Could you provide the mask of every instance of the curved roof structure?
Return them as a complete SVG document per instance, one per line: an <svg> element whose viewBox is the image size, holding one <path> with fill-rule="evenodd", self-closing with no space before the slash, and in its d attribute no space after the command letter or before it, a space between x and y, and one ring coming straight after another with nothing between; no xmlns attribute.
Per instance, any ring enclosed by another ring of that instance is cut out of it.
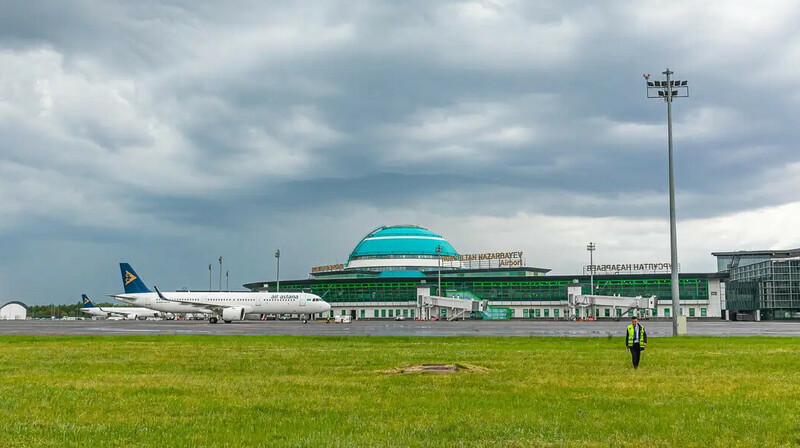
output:
<svg viewBox="0 0 800 448"><path fill-rule="evenodd" d="M364 258L407 258L447 256L458 256L457 252L450 243L441 236L422 227L411 225L398 225L396 226L382 226L367 234L356 246L350 255L349 261ZM436 250L437 246L441 246L441 253L437 254Z"/></svg>
<svg viewBox="0 0 800 448"><path fill-rule="evenodd" d="M1 309L9 305L15 304L20 306L27 310L28 308L29 307L25 304L19 301L10 301L1 305L0 304L0 309Z"/></svg>

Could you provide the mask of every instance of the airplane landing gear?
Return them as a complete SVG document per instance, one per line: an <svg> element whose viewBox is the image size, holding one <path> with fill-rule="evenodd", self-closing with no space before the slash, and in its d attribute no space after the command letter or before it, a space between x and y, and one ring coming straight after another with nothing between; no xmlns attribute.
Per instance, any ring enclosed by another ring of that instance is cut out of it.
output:
<svg viewBox="0 0 800 448"><path fill-rule="evenodd" d="M212 324L216 324L218 322L218 318L215 316L211 316L209 319L209 323Z"/></svg>
<svg viewBox="0 0 800 448"><path fill-rule="evenodd" d="M308 321L307 315L301 315L301 322L304 324L306 324Z"/></svg>

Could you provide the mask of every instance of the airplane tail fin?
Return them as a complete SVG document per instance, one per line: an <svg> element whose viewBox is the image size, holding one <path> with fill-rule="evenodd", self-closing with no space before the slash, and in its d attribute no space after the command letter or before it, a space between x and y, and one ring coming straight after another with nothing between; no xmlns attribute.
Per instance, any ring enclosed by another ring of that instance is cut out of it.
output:
<svg viewBox="0 0 800 448"><path fill-rule="evenodd" d="M148 289L133 269L129 263L120 263L120 268L125 294L148 293L153 291Z"/></svg>
<svg viewBox="0 0 800 448"><path fill-rule="evenodd" d="M96 306L86 294L82 294L82 307L85 308L92 308L96 307Z"/></svg>

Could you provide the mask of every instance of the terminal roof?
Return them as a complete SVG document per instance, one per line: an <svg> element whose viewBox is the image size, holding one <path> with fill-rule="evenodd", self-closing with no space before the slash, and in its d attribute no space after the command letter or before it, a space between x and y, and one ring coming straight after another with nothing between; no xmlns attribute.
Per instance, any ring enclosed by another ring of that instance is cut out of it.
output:
<svg viewBox="0 0 800 448"><path fill-rule="evenodd" d="M796 249L776 250L748 250L724 252L712 252L712 255L717 257L722 256L760 256L758 255L782 258L800 256L800 248L794 248Z"/></svg>

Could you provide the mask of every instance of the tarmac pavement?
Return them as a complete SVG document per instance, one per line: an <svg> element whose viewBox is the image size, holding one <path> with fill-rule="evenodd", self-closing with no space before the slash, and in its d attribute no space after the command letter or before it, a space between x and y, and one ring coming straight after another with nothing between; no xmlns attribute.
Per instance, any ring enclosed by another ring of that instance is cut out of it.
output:
<svg viewBox="0 0 800 448"><path fill-rule="evenodd" d="M363 320L345 324L314 322L303 324L298 321L251 321L211 324L205 321L114 321L25 320L21 321L0 321L0 335L294 335L339 336L480 336L490 337L507 336L602 337L613 336L622 337L628 320L585 322L529 320L491 321L474 320L445 322ZM688 325L689 335L718 336L800 336L800 321L729 322L718 320L690 320ZM642 321L650 337L670 336L672 326L670 321Z"/></svg>

